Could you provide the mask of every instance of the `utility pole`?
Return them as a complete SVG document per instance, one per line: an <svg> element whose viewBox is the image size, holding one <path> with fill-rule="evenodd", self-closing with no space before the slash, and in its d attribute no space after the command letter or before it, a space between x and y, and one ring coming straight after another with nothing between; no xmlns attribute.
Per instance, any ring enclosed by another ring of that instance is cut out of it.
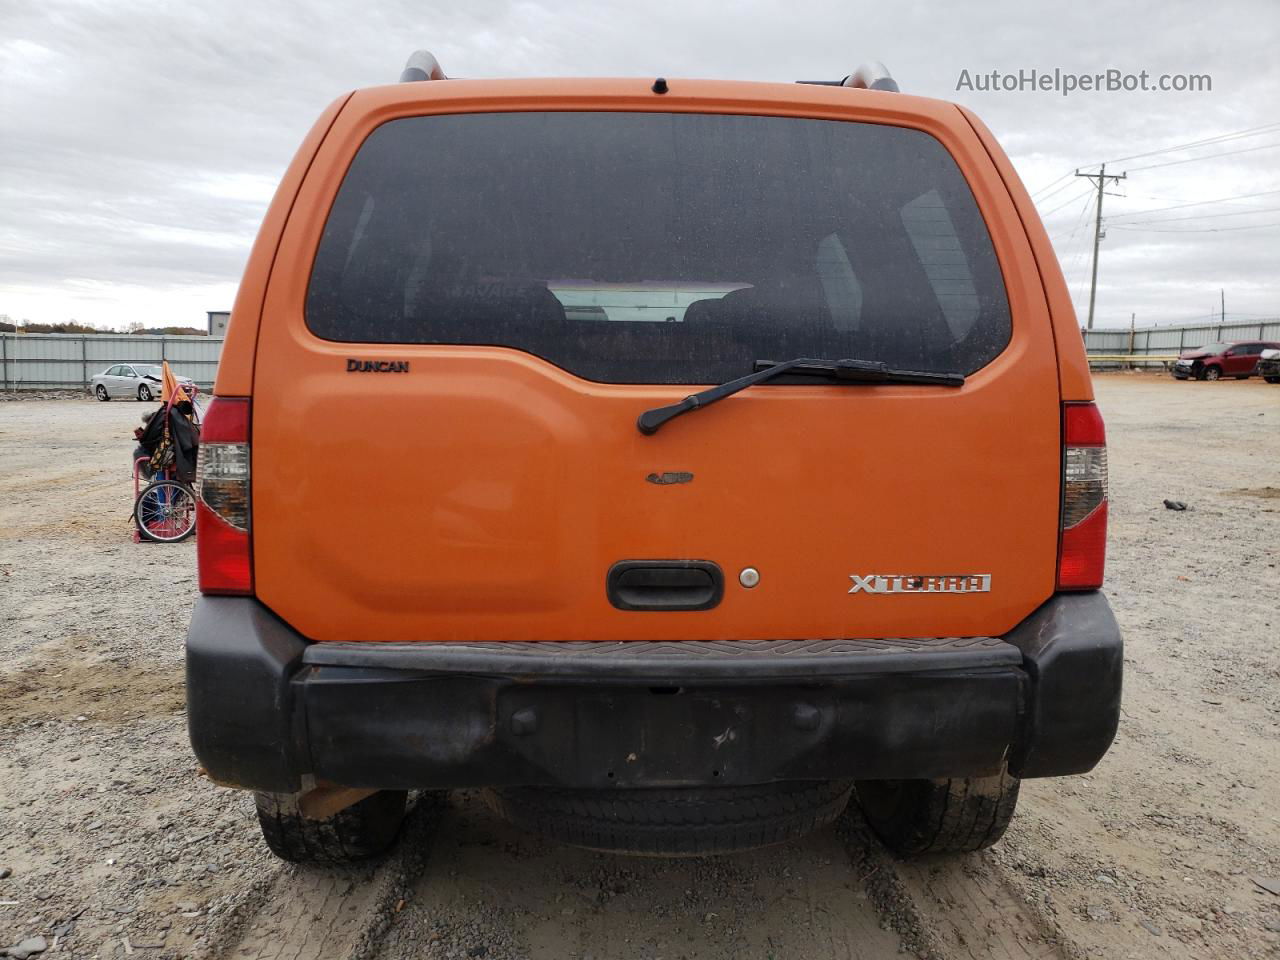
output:
<svg viewBox="0 0 1280 960"><path fill-rule="evenodd" d="M1222 323L1225 323L1225 292L1224 288L1220 288L1220 300L1221 314L1220 314Z"/></svg>
<svg viewBox="0 0 1280 960"><path fill-rule="evenodd" d="M1087 324L1087 329L1093 328L1098 262L1099 245L1103 235L1102 226L1102 208L1105 182L1109 180L1116 182L1127 177L1127 174L1113 175L1109 176L1105 174L1105 162L1097 174L1091 174L1076 172L1076 176L1096 180L1097 188L1095 231L1089 309Z"/></svg>

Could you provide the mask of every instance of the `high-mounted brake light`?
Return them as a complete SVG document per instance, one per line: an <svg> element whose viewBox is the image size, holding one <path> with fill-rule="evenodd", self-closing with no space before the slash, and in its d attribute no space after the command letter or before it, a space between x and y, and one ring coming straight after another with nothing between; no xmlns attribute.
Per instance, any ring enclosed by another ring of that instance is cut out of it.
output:
<svg viewBox="0 0 1280 960"><path fill-rule="evenodd" d="M1101 587L1104 575L1108 505L1108 472L1104 422L1094 403L1066 403L1063 407L1063 472L1061 522L1057 584L1058 590L1091 590Z"/></svg>
<svg viewBox="0 0 1280 960"><path fill-rule="evenodd" d="M246 398L215 397L202 421L198 474L197 531L197 551L200 591L207 594L250 595L253 591L251 537L250 486L250 401Z"/></svg>

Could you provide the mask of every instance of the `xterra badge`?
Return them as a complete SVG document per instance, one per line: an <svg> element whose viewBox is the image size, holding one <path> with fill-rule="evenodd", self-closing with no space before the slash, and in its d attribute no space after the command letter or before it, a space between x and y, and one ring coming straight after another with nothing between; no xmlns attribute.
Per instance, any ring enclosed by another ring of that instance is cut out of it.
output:
<svg viewBox="0 0 1280 960"><path fill-rule="evenodd" d="M863 592L881 594L927 593L975 593L990 592L991 574L940 575L850 575L852 585L848 594Z"/></svg>

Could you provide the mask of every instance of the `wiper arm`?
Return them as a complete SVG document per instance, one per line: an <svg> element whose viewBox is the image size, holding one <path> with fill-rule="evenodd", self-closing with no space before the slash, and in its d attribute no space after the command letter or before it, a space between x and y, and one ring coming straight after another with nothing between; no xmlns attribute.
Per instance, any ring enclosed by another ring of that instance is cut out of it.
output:
<svg viewBox="0 0 1280 960"><path fill-rule="evenodd" d="M882 362L851 359L830 360L809 358L797 358L782 362L759 360L755 362L756 372L707 389L687 397L678 403L644 411L637 420L637 428L642 434L651 435L668 421L684 413L704 407L749 387L785 374L824 377L847 383L880 383L923 384L958 387L963 385L965 377L957 373L939 373L893 369Z"/></svg>

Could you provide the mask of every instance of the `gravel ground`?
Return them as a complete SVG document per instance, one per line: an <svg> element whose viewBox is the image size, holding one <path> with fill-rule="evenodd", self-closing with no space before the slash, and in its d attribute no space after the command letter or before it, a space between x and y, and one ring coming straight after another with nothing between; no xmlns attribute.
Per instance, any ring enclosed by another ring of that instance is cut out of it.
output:
<svg viewBox="0 0 1280 960"><path fill-rule="evenodd" d="M1280 388L1258 382L1178 383L1158 376L1115 374L1096 381L1109 431L1113 496L1108 590L1127 639L1125 712L1116 746L1088 777L1025 782L1018 816L1002 844L982 854L904 864L893 862L870 840L856 816L791 846L715 859L631 859L571 849L519 833L493 816L477 794L457 793L442 807L420 802L392 856L359 869L296 868L277 863L264 851L247 798L203 781L185 743L180 644L194 594L194 543L161 546L131 543L130 436L143 406L59 398L0 404L0 949L42 936L49 956L467 958L608 958L973 957L1262 958L1280 955L1280 888L1280 652L1277 648L1280 545ZM1164 498L1187 502L1185 513L1165 509Z"/></svg>

